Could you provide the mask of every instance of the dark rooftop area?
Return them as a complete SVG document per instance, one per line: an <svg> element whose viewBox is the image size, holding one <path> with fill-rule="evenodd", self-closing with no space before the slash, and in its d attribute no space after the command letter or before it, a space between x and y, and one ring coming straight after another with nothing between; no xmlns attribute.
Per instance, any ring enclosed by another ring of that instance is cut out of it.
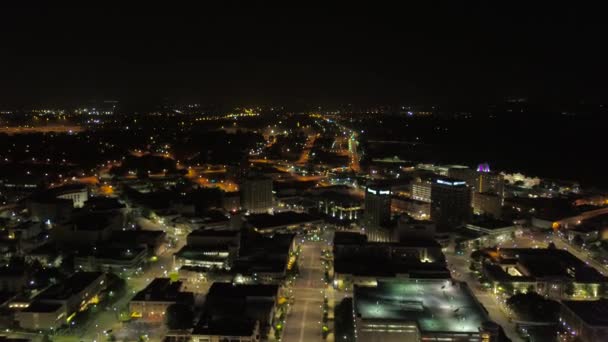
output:
<svg viewBox="0 0 608 342"><path fill-rule="evenodd" d="M181 292L182 281L177 281L173 282L168 278L155 278L151 283L133 297L132 301L177 301L181 302L186 301L191 301L194 295L190 292Z"/></svg>
<svg viewBox="0 0 608 342"><path fill-rule="evenodd" d="M363 244L367 242L367 237L365 234L361 234L352 232L335 232L334 237L334 245L341 244Z"/></svg>
<svg viewBox="0 0 608 342"><path fill-rule="evenodd" d="M224 336L250 336L255 332L256 321L254 320L241 317L229 317L231 318L209 319L204 319L193 329L192 335L201 335Z"/></svg>
<svg viewBox="0 0 608 342"><path fill-rule="evenodd" d="M208 292L208 297L215 297L213 296L236 298L259 297L273 297L278 295L278 285L251 285L247 284L245 285L239 284L235 285L231 283L214 282L211 286Z"/></svg>
<svg viewBox="0 0 608 342"><path fill-rule="evenodd" d="M28 307L21 311L24 312L36 312L45 313L54 312L58 310L62 305L63 304L57 303L49 303L37 301L33 301Z"/></svg>
<svg viewBox="0 0 608 342"><path fill-rule="evenodd" d="M34 298L37 300L63 300L69 298L69 297L82 291L104 274L100 272L77 272L61 283L50 286Z"/></svg>
<svg viewBox="0 0 608 342"><path fill-rule="evenodd" d="M281 212L273 215L269 214L256 214L245 217L248 223L255 228L262 229L275 227L280 226L294 225L306 223L319 220L320 219L315 216L304 213L292 212Z"/></svg>
<svg viewBox="0 0 608 342"><path fill-rule="evenodd" d="M608 327L608 299L601 299L596 301L562 301L562 304L582 319L586 323L592 326L597 326Z"/></svg>

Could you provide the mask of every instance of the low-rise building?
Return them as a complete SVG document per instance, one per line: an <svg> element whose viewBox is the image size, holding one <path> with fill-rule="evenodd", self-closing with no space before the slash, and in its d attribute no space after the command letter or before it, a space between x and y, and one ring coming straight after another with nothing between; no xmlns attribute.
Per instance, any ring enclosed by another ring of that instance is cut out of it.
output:
<svg viewBox="0 0 608 342"><path fill-rule="evenodd" d="M585 342L605 341L608 340L608 300L604 299L593 301L562 301L559 320L565 340L571 340Z"/></svg>
<svg viewBox="0 0 608 342"><path fill-rule="evenodd" d="M398 243L368 242L364 235L344 232L335 232L333 254L334 258L333 277L333 284L336 289L345 290L350 290L353 285L370 286L375 286L378 282L396 278L414 278L418 279L435 278L450 278L440 244L432 239L419 239L411 238Z"/></svg>
<svg viewBox="0 0 608 342"><path fill-rule="evenodd" d="M259 336L266 337L271 330L280 293L278 285L248 285L228 283L219 283L217 282L212 284L207 295L204 311L200 321L199 326L193 330L199 334L205 332L205 327L214 322L220 322L226 320L230 320L240 322L249 320L255 322L259 325ZM246 342L254 334L256 327L249 325L244 337ZM233 332L225 331L220 333L232 336L239 335ZM238 341L242 341L240 336ZM199 337L198 342L202 339Z"/></svg>
<svg viewBox="0 0 608 342"><path fill-rule="evenodd" d="M146 247L124 247L103 246L99 247L94 247L90 249L80 250L74 255L74 265L75 269L85 271L97 271L112 272L118 274L127 272L132 273L141 270L146 260L148 254Z"/></svg>
<svg viewBox="0 0 608 342"><path fill-rule="evenodd" d="M493 283L494 292L504 292L508 294L518 291L523 292L532 290L542 295L557 299L596 299L603 296L603 290L608 283L608 279L596 270L567 251L559 249L509 248L502 248L498 250L483 250L482 273Z"/></svg>
<svg viewBox="0 0 608 342"><path fill-rule="evenodd" d="M192 292L182 292L182 287L183 283L180 281L172 281L168 278L155 278L146 288L137 293L129 303L129 309L132 318L140 318L147 321L163 321L168 307L177 303L191 305L194 299Z"/></svg>
<svg viewBox="0 0 608 342"><path fill-rule="evenodd" d="M280 212L273 215L269 214L260 214L250 215L246 217L247 225L255 231L264 234L273 234L279 232L294 232L301 231L306 232L310 230L315 230L317 225L323 225L323 219L305 213L289 212Z"/></svg>
<svg viewBox="0 0 608 342"><path fill-rule="evenodd" d="M105 287L105 274L98 272L76 272L63 282L53 285L44 290L32 299L28 307L21 311L15 313L15 319L21 328L33 330L43 330L56 329L69 322L77 311L83 311L87 309L88 305L99 302L99 295Z"/></svg>
<svg viewBox="0 0 608 342"><path fill-rule="evenodd" d="M387 342L433 340L440 341L498 341L498 330L495 323L491 322L486 311L464 283L438 279L429 280L409 279L400 279L395 281L378 283L377 286L355 286L353 294L353 310L356 340L360 342L385 341Z"/></svg>
<svg viewBox="0 0 608 342"><path fill-rule="evenodd" d="M222 318L224 319L209 320L205 320L199 323L193 330L189 341L194 342L220 342L224 341L237 342L256 342L260 341L260 326L259 321L249 319L231 318Z"/></svg>

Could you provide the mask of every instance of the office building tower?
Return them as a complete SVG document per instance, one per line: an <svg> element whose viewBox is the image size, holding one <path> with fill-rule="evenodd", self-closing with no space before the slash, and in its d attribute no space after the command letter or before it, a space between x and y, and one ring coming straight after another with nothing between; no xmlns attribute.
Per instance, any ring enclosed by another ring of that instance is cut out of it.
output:
<svg viewBox="0 0 608 342"><path fill-rule="evenodd" d="M273 182L270 178L258 176L246 178L241 185L241 205L245 211L253 213L259 213L267 211L273 207Z"/></svg>
<svg viewBox="0 0 608 342"><path fill-rule="evenodd" d="M430 180L417 178L412 184L411 189L411 198L415 200L424 202L429 203L431 202L431 186L432 182Z"/></svg>
<svg viewBox="0 0 608 342"><path fill-rule="evenodd" d="M472 213L471 202L471 191L465 181L445 177L436 179L432 184L431 219L436 222L438 230L451 230L465 223L470 217Z"/></svg>
<svg viewBox="0 0 608 342"><path fill-rule="evenodd" d="M368 235L368 239L375 241L379 241L383 239L377 236L381 235L384 236L388 239L388 234L381 234L385 225L390 221L391 215L391 192L390 187L372 185L366 186L365 197L364 226L366 228Z"/></svg>

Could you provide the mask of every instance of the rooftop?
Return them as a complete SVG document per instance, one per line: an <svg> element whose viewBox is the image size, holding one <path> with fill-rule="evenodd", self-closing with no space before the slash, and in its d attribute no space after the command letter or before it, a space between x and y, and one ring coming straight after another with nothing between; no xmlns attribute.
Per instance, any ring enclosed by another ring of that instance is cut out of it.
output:
<svg viewBox="0 0 608 342"><path fill-rule="evenodd" d="M367 242L367 237L365 234L361 234L352 232L342 232L336 231L334 237L334 245L341 244L363 244Z"/></svg>
<svg viewBox="0 0 608 342"><path fill-rule="evenodd" d="M499 250L498 259L493 260L499 263L509 262L515 260L528 270L529 276L538 278L547 277L558 277L571 278L579 282L604 282L608 279L603 276L596 270L588 265L566 250L556 249L515 248L505 248Z"/></svg>
<svg viewBox="0 0 608 342"><path fill-rule="evenodd" d="M102 272L77 272L62 282L49 287L34 298L37 300L65 300L72 296L81 292L98 279L105 276Z"/></svg>
<svg viewBox="0 0 608 342"><path fill-rule="evenodd" d="M138 246L128 248L124 247L110 246L103 246L101 247L96 247L84 249L76 251L76 255L80 257L87 257L91 256L100 259L123 260L131 260L138 257L147 250L145 247L136 247Z"/></svg>
<svg viewBox="0 0 608 342"><path fill-rule="evenodd" d="M62 307L62 304L58 303L49 303L37 301L33 301L28 307L21 311L22 312L43 313L50 313L55 312Z"/></svg>
<svg viewBox="0 0 608 342"><path fill-rule="evenodd" d="M155 278L146 288L140 291L133 297L132 301L156 301L160 302L181 301L192 297L192 292L181 292L182 281L177 281L173 282L168 278Z"/></svg>
<svg viewBox="0 0 608 342"><path fill-rule="evenodd" d="M250 319L239 317L224 318L212 320L203 320L196 326L192 332L192 335L230 336L250 336L254 334L256 325L256 321Z"/></svg>
<svg viewBox="0 0 608 342"><path fill-rule="evenodd" d="M223 245L225 246L208 246L204 247L194 246L185 246L179 251L175 255L176 257L185 259L194 260L219 261L223 261L227 259L230 250L229 246Z"/></svg>
<svg viewBox="0 0 608 342"><path fill-rule="evenodd" d="M205 229L198 229L193 231L187 236L190 237L234 237L236 238L240 233L239 231L231 230L225 230Z"/></svg>
<svg viewBox="0 0 608 342"><path fill-rule="evenodd" d="M208 297L215 297L213 296L236 298L261 297L276 297L278 294L279 285L257 285L241 284L235 285L231 283L214 282L211 286L208 292Z"/></svg>
<svg viewBox="0 0 608 342"><path fill-rule="evenodd" d="M293 212L287 211L289 212L283 212L277 213L273 215L267 214L256 214L248 216L247 220L250 225L255 228L262 229L269 228L302 224L317 221L319 220L319 218L305 213L301 213Z"/></svg>
<svg viewBox="0 0 608 342"><path fill-rule="evenodd" d="M347 258L337 258L334 262L334 269L336 273L343 274L351 274L355 276L374 277L396 277L399 275L408 275L409 278L422 279L450 279L450 273L444 262L423 263L418 261L406 262L391 262L384 259L355 258L351 259Z"/></svg>
<svg viewBox="0 0 608 342"><path fill-rule="evenodd" d="M562 304L577 315L582 320L589 325L596 326L608 327L608 299L601 299L596 301L562 301Z"/></svg>
<svg viewBox="0 0 608 342"><path fill-rule="evenodd" d="M483 323L488 320L487 315L477 303L464 283L453 283L447 280L416 281L412 280L403 280L401 281L379 283L377 287L364 287L356 286L354 292L354 303L356 316L362 319L379 320L412 321L416 322L422 332L468 332L475 333L479 331Z"/></svg>

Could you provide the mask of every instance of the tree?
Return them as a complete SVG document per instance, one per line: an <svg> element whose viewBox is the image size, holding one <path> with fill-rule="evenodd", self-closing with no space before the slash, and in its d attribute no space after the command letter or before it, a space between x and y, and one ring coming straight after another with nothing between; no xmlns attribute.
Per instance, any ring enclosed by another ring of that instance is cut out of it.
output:
<svg viewBox="0 0 608 342"><path fill-rule="evenodd" d="M194 318L194 314L190 306L182 304L172 304L167 308L166 315L166 323L169 329L176 330L188 329L192 327Z"/></svg>
<svg viewBox="0 0 608 342"><path fill-rule="evenodd" d="M512 296L507 300L507 304L521 319L530 321L543 322L556 322L559 316L560 306L558 302L546 299L535 292L530 292L526 293L519 293Z"/></svg>
<svg viewBox="0 0 608 342"><path fill-rule="evenodd" d="M573 283L570 282L566 284L564 288L564 293L569 296L573 296L575 292L575 288Z"/></svg>

